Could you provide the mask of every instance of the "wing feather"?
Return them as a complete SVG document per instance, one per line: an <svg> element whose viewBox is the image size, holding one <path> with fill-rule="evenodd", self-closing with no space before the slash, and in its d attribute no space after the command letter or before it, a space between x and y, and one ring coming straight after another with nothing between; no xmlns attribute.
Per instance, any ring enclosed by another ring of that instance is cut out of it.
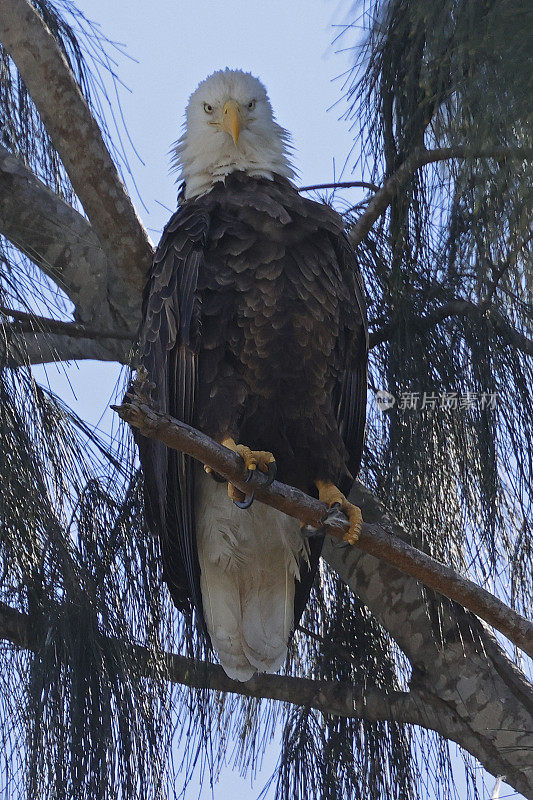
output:
<svg viewBox="0 0 533 800"><path fill-rule="evenodd" d="M209 225L209 215L201 206L184 204L172 217L166 227L154 258L143 301L143 323L140 334L140 362L146 369L153 387L151 400L159 410L192 425L197 391L197 357L200 335L198 300L196 294L199 269L203 259ZM191 458L138 435L139 455L145 478L145 498L147 521L150 529L160 537L164 577L176 607L185 611L196 605L203 623L198 559L195 535L194 506L194 470Z"/></svg>
<svg viewBox="0 0 533 800"><path fill-rule="evenodd" d="M348 468L354 479L359 471L363 450L366 420L368 333L366 309L362 279L358 268L355 254L346 236L342 235L335 242L338 261L343 275L343 283L348 291L348 302L341 305L342 333L338 340L337 355L340 369L334 393L337 423L348 453ZM350 491L347 485L345 492Z"/></svg>
<svg viewBox="0 0 533 800"><path fill-rule="evenodd" d="M347 467L354 479L359 471L363 449L366 415L368 333L363 284L358 268L355 254L343 230L341 218L330 207L298 198L305 205L311 222L326 235L318 243L315 236L298 249L298 265L301 273L306 280L305 288L322 286L323 297L316 287L313 292L320 304L338 304L340 311L340 331L335 351L332 355L332 368L336 375L333 391L333 399L338 427L348 453ZM323 540L322 536L309 540L309 563L302 565L301 580L296 585L294 622L295 628L305 608L318 567ZM348 495L352 481L341 481L341 490Z"/></svg>

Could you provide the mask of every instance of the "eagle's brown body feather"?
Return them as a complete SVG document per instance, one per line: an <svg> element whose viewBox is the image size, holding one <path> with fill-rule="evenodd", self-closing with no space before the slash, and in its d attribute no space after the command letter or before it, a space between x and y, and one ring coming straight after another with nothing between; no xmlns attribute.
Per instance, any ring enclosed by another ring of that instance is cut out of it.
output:
<svg viewBox="0 0 533 800"><path fill-rule="evenodd" d="M220 441L228 435L256 450L272 450L278 466L278 479L313 493L316 478L343 484L359 469L365 420L367 335L362 291L354 256L343 231L342 220L329 206L304 199L285 178L257 179L236 171L203 196L184 202L166 226L144 296L141 359L155 385L153 401L162 409L195 426ZM165 450L161 445L142 439L138 444L145 473L148 524L162 538L166 580L178 607L184 608L192 601L201 612L194 515L194 472L188 458ZM295 624L307 600L321 544L314 543L310 567L305 568L295 596Z"/></svg>

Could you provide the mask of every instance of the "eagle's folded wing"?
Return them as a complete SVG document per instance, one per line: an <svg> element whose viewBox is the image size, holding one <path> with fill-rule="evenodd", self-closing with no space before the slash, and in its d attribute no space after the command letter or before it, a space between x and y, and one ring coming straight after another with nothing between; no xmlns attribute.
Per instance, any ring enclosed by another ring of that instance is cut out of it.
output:
<svg viewBox="0 0 533 800"><path fill-rule="evenodd" d="M153 385L152 401L157 409L192 425L197 387L197 356L200 334L198 302L196 296L198 271L203 258L209 224L209 216L203 209L185 204L172 217L167 225L155 256L143 300L143 324L140 336L140 363L144 366ZM157 532L161 541L164 576L174 602L179 609L202 608L194 515L194 474L192 458L138 435L137 442L145 479L145 500L147 521L151 530Z"/></svg>

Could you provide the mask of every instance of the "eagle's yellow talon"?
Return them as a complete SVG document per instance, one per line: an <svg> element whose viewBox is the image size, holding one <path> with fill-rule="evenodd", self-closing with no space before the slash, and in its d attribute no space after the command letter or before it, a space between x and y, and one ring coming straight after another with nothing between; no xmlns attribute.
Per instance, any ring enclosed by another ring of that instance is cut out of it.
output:
<svg viewBox="0 0 533 800"><path fill-rule="evenodd" d="M333 483L320 480L316 480L315 483L319 492L319 499L330 507L338 503L343 512L348 518L350 526L347 532L342 536L342 540L352 545L356 543L360 536L363 520L360 508L349 502L339 489Z"/></svg>
<svg viewBox="0 0 533 800"><path fill-rule="evenodd" d="M360 508L346 501L345 504L340 504L343 511L347 516L350 522L350 529L344 534L343 541L345 541L352 545L356 543L360 535L363 521Z"/></svg>
<svg viewBox="0 0 533 800"><path fill-rule="evenodd" d="M248 474L246 482L251 478L251 473L257 469L269 475L269 481L268 486L274 479L276 469L272 470L272 465L276 463L273 454L267 451L255 451L244 445L238 444L230 437L227 437L220 442L226 447L240 455L244 462L246 470ZM253 501L254 495L253 489L248 498L239 490L232 485L228 483L228 495L240 508L245 509L249 507Z"/></svg>
<svg viewBox="0 0 533 800"><path fill-rule="evenodd" d="M245 463L245 468L250 471L257 469L267 474L269 465L275 462L275 458L271 452L254 450L251 449L245 445L240 444L236 444L232 438L228 437L223 440L222 444L238 454L242 457Z"/></svg>

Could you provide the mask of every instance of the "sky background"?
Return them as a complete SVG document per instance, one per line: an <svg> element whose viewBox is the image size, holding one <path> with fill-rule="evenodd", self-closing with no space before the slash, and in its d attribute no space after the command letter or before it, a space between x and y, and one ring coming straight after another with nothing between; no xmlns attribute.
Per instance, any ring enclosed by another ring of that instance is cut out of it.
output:
<svg viewBox="0 0 533 800"><path fill-rule="evenodd" d="M354 144L354 132L342 118L348 106L342 98L344 78L351 65L356 34L353 30L331 45L349 16L351 3L334 0L228 0L219 3L206 0L153 0L149 5L139 0L77 0L77 6L108 38L122 45L126 55L111 50L116 59L115 71L124 85L118 93L127 131L121 121L117 102L112 103L118 122L113 139L122 138L135 182L126 174L128 189L154 243L176 204L176 180L169 170L171 144L178 138L188 97L209 73L228 66L253 72L266 85L278 122L292 133L299 186L327 182L339 177ZM120 368L113 364L82 362L67 367L50 365L33 369L37 378L47 384L85 419L109 432L113 415L108 409L120 377ZM206 782L202 790L193 782L185 796L236 800L257 797L273 770L279 753L275 742L265 757L263 767L252 791L249 779L242 779L228 768L212 791ZM361 178L360 173L350 174L358 151L356 145L341 178ZM357 190L340 195L354 202L362 196ZM500 797L520 797L504 785ZM114 94L113 82L106 78L109 93ZM487 786L492 788L494 781L489 775ZM107 117L113 134L112 116ZM127 141L128 134L138 155ZM491 797L487 788L481 796Z"/></svg>

